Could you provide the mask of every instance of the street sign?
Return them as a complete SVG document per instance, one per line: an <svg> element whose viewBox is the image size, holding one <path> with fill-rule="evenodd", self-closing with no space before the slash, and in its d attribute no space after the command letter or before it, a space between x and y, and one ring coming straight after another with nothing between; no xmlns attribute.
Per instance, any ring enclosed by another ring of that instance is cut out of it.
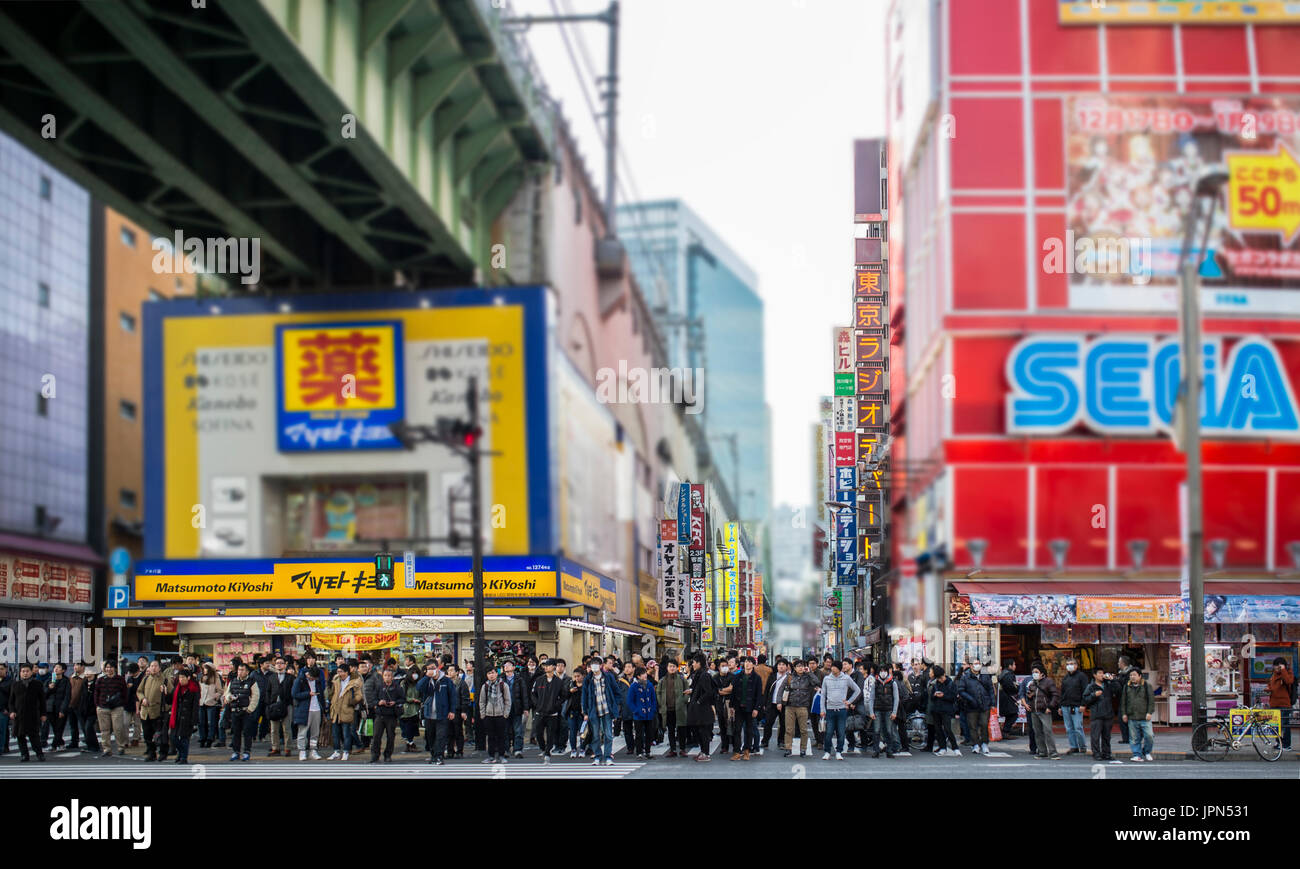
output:
<svg viewBox="0 0 1300 869"><path fill-rule="evenodd" d="M415 586L415 579L416 575L415 566L415 554L413 550L404 550L404 589L413 589Z"/></svg>
<svg viewBox="0 0 1300 869"><path fill-rule="evenodd" d="M108 587L108 609L127 609L129 606L129 587L122 585L116 585Z"/></svg>
<svg viewBox="0 0 1300 869"><path fill-rule="evenodd" d="M115 628L122 628L126 626L126 619L122 618L115 618L111 620L111 626Z"/></svg>
<svg viewBox="0 0 1300 869"><path fill-rule="evenodd" d="M118 575L126 575L130 567L131 561L130 553L124 547L117 547L112 552L110 556L109 563L113 574Z"/></svg>
<svg viewBox="0 0 1300 869"><path fill-rule="evenodd" d="M1281 236L1283 244L1291 244L1300 229L1300 164L1292 152L1280 141L1274 153L1254 151L1226 153L1229 176L1228 215L1230 228L1250 232L1275 233Z"/></svg>

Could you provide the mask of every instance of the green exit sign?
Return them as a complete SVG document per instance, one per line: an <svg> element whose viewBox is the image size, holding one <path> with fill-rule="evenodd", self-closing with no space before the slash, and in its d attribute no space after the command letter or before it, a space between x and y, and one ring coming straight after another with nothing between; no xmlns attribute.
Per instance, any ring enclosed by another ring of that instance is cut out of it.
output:
<svg viewBox="0 0 1300 869"><path fill-rule="evenodd" d="M838 397L850 397L854 395L854 374L851 372L837 372L835 375L834 395Z"/></svg>

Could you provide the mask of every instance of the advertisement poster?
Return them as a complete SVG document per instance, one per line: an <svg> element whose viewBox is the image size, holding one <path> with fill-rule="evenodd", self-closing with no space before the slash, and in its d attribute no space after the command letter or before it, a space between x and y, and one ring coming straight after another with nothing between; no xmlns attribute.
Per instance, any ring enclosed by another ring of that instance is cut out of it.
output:
<svg viewBox="0 0 1300 869"><path fill-rule="evenodd" d="M1189 619L1178 597L1110 597L1078 596L1076 606L1077 620L1082 623L1186 623Z"/></svg>
<svg viewBox="0 0 1300 869"><path fill-rule="evenodd" d="M1289 0L1212 0L1206 3L1199 0L1103 0L1058 0L1059 20L1062 25L1083 24L1131 25L1154 24L1185 24L1300 23L1300 6Z"/></svg>
<svg viewBox="0 0 1300 869"><path fill-rule="evenodd" d="M1071 99L1066 108L1067 229L1061 266L1069 277L1069 307L1092 310L1174 310L1183 215L1199 178L1212 170L1228 172L1229 153L1254 152L1264 159L1294 163L1293 155L1300 154L1300 98L1223 99L1162 96L1081 96ZM1229 185L1225 184L1207 245L1207 259L1201 271L1204 310L1279 313L1300 311L1300 290L1294 289L1300 270L1300 239L1267 229L1232 227L1227 211Z"/></svg>
<svg viewBox="0 0 1300 869"><path fill-rule="evenodd" d="M1300 623L1300 596L1292 595L1205 595L1205 621L1222 624L1229 623L1293 624Z"/></svg>
<svg viewBox="0 0 1300 869"><path fill-rule="evenodd" d="M662 606L662 616L665 621L672 621L680 618L681 600L681 585L677 520L660 520L660 558Z"/></svg>
<svg viewBox="0 0 1300 869"><path fill-rule="evenodd" d="M1060 625L1073 624L1076 620L1076 596L1067 594L1055 595L1029 594L1015 595L975 594L970 596L971 608L971 622L975 624L1027 624Z"/></svg>

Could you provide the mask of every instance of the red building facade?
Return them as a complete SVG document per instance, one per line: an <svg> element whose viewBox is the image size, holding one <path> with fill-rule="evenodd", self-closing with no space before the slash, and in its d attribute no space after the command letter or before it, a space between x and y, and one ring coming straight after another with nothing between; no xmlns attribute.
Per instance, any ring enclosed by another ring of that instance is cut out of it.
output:
<svg viewBox="0 0 1300 869"><path fill-rule="evenodd" d="M1078 655L1104 663L1125 648L1142 656L1147 670L1167 678L1180 629L1105 630L1112 643L1095 640L1092 625L1049 626L1042 618L993 613L997 596L1088 595L1178 597L1183 534L1179 505L1185 458L1168 434L1178 327L1176 266L1181 214L1197 179L1241 151L1282 162L1300 149L1300 27L1285 25L1064 25L1055 0L893 0L889 18L889 179L894 441L893 538L895 563L922 556L916 586L897 578L890 588L894 623L931 639L930 656L947 662L972 656L1029 659ZM1203 453L1207 594L1300 606L1300 430L1293 417L1300 378L1300 247L1283 235L1238 231L1220 215L1203 272L1203 328L1212 361ZM1245 610L1239 616L1267 645L1297 649L1300 613ZM1240 630L1216 624L1206 634L1238 651ZM1270 383L1269 396L1253 392L1258 380Z"/></svg>

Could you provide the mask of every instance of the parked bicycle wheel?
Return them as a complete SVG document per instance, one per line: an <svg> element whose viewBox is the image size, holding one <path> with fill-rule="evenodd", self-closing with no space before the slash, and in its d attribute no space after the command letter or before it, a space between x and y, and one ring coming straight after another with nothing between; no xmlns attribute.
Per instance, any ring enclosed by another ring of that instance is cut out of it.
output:
<svg viewBox="0 0 1300 869"><path fill-rule="evenodd" d="M1192 735L1192 747L1195 755L1200 761L1211 762L1223 760L1230 749L1230 741L1224 729L1218 723L1208 722L1197 725Z"/></svg>
<svg viewBox="0 0 1300 869"><path fill-rule="evenodd" d="M1276 761L1282 756L1282 747L1280 734L1277 728L1266 724L1259 724L1254 727L1251 740L1259 756L1266 761Z"/></svg>

